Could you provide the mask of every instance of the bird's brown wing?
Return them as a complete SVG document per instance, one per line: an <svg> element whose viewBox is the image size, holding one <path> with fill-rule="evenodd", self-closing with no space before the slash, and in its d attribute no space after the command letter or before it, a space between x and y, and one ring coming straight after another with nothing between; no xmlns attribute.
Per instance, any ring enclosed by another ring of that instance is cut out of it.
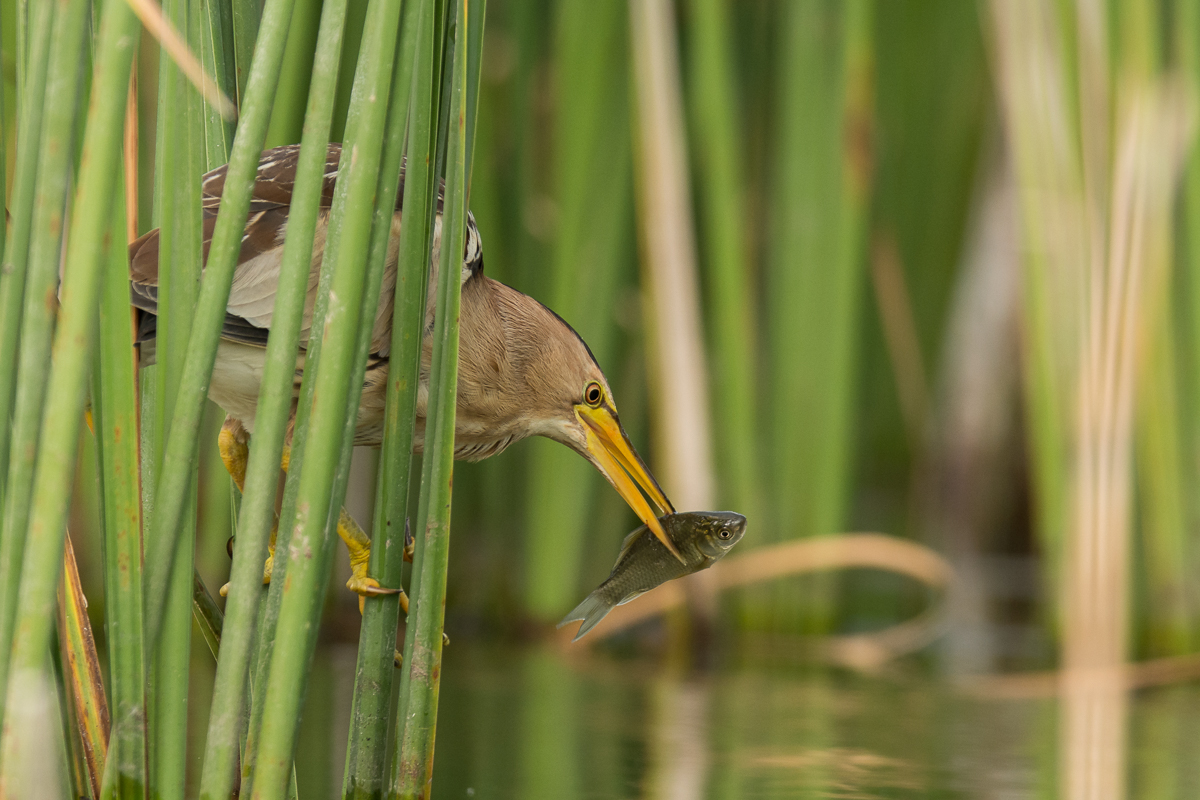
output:
<svg viewBox="0 0 1200 800"><path fill-rule="evenodd" d="M248 218L234 274L222 337L236 341L265 346L282 257L282 246L294 184L299 145L290 145L265 151L260 160L251 198ZM157 229L147 233L130 245L130 269L132 304L152 316L157 313L157 304L160 237ZM227 172L226 164L202 177L202 257L207 260ZM332 199L341 151L340 145L332 144L327 153L318 234L323 237L324 225ZM139 340L153 335L153 320L144 319L139 326ZM317 265L313 266L309 292L315 289Z"/></svg>
<svg viewBox="0 0 1200 800"><path fill-rule="evenodd" d="M300 148L297 144L263 151L252 193L248 218L233 278L222 336L238 342L266 346L282 259L283 246ZM149 315L157 314L159 231L154 229L130 245L130 267L132 304ZM227 164L207 173L202 179L202 256L206 260L227 175ZM372 354L386 358L389 346L395 272L393 267L386 272L372 338ZM325 233L342 151L341 144L331 143L327 151L322 194L314 247L323 251ZM469 216L462 273L463 282L482 271L482 251L480 237L473 216ZM312 259L301 341L307 342L319 274L320 258ZM154 321L144 316L139 328L139 340L153 336ZM402 204L404 175L402 170L396 204L398 212ZM436 205L440 213L443 195L440 186Z"/></svg>

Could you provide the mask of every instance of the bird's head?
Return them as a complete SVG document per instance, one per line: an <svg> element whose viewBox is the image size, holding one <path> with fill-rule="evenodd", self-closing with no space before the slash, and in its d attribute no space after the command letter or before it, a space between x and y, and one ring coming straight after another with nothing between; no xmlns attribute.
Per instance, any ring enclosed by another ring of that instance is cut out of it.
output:
<svg viewBox="0 0 1200 800"><path fill-rule="evenodd" d="M607 380L586 344L567 323L545 308L553 319L540 326L536 355L530 359L524 381L531 396L540 398L535 405L538 418L535 424L538 433L570 447L590 462L613 486L624 500L665 546L679 558L678 551L665 532L651 503L662 513L674 513L673 506L633 446L620 421L615 401Z"/></svg>

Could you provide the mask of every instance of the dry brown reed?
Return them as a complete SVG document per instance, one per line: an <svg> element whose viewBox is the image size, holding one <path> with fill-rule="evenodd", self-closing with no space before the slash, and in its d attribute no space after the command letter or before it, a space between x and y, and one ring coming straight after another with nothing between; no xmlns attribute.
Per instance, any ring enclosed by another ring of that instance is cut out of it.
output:
<svg viewBox="0 0 1200 800"><path fill-rule="evenodd" d="M631 34L636 88L636 133L638 217L647 298L644 311L649 335L649 375L654 376L651 398L655 453L665 491L680 510L709 509L715 498L705 344L701 322L696 253L677 41L670 5L666 0L648 0L630 5ZM713 619L715 588L710 576L699 572L683 582L693 614L704 621Z"/></svg>

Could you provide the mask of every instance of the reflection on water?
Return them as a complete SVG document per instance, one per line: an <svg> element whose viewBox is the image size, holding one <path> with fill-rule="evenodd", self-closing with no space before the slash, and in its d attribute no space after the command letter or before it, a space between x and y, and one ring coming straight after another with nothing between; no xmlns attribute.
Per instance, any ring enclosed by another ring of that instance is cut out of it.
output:
<svg viewBox="0 0 1200 800"><path fill-rule="evenodd" d="M713 798L1014 798L1059 796L1057 699L1012 700L971 697L913 672L874 678L814 667L738 666L700 677L675 675L655 662L568 658L551 649L487 649L458 643L446 653L433 792L437 798ZM1200 688L1188 686L1142 691L1129 696L1127 788L1107 796L1154 799L1200 797L1200 769L1194 756L1200 736Z"/></svg>

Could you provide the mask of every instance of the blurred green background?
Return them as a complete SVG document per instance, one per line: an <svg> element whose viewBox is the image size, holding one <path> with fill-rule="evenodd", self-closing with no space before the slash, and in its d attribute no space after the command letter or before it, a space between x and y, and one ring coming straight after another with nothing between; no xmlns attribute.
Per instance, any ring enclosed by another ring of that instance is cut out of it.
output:
<svg viewBox="0 0 1200 800"><path fill-rule="evenodd" d="M742 549L839 531L880 531L929 544L972 572L971 626L991 644L962 654L974 668L1048 664L1054 653L1056 576L1042 567L1059 559L1061 536L1041 526L1031 452L1038 444L1023 383L1022 248L1012 169L990 49L990 6L954 0L866 3L685 0L671 5L710 401L716 506L746 512L752 525ZM646 233L640 226L637 90L629 7L620 2L489 2L471 205L486 244L486 272L552 306L581 333L606 371L634 442L660 476L663 447L651 407L674 388L655 384L648 322L655 313L646 289ZM532 439L482 464L458 464L448 613L454 626L494 638L516 636L555 621L608 572L619 541L636 523L617 495L582 460L547 441ZM834 579L799 578L725 597L724 617L735 629L786 632L871 629L904 619L927 604L924 590L881 572L853 572ZM1133 518L1136 652L1147 655L1179 652L1196 638L1197 492L1182 492L1173 531L1183 562L1156 567L1148 535L1157 494L1140 482ZM1195 423L1200 370L1190 297L1196 290L1190 249L1180 245L1172 258L1173 411L1179 436L1170 465L1139 463L1137 481L1165 471L1181 486L1195 486L1199 450ZM214 446L221 413L213 406L201 475L199 564L211 585L226 580L231 494ZM300 0L267 146L299 141L320 1ZM85 451L71 526L87 582L95 586L93 462ZM1186 33L1168 30L1183 3L1143 2L1158 21L1149 31L1162 74L1186 66ZM139 55L140 140L153 143L157 52L149 39ZM350 498L369 525L374 452L360 451ZM143 145L141 228L151 217L153 151ZM344 65L352 64L366 3L352 1ZM1112 13L1109 36L1115 75L1128 33ZM1183 637L1162 633L1167 618L1187 629ZM338 107L349 102L349 68L345 68ZM334 592L330 605L349 610L353 599Z"/></svg>

